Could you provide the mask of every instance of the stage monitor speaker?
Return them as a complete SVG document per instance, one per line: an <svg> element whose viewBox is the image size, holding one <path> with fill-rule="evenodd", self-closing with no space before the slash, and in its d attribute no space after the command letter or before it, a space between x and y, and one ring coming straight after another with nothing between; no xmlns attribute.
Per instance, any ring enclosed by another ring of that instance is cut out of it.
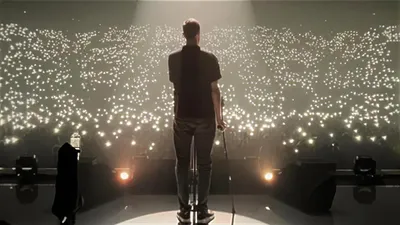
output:
<svg viewBox="0 0 400 225"><path fill-rule="evenodd" d="M211 194L229 194L228 184L229 175L231 175L232 181L232 192L237 195L256 194L265 194L265 183L262 174L260 170L258 158L246 158L242 159L237 159L229 160L229 164L225 159L221 160L214 160L212 168L212 179L210 191Z"/></svg>
<svg viewBox="0 0 400 225"><path fill-rule="evenodd" d="M283 169L281 171L277 177L276 183L274 187L274 192L277 198L282 200L288 204L300 209L301 210L308 213L321 213L328 212L331 208L336 191L336 183L334 175L336 168L336 164L334 163L327 162L317 159L302 159L288 165Z"/></svg>
<svg viewBox="0 0 400 225"><path fill-rule="evenodd" d="M80 159L78 166L78 175L79 191L82 197L79 199L81 207L80 212L85 212L115 200L123 195L123 191L119 187L116 176L113 172L113 168L108 165L96 160L96 158L86 157Z"/></svg>
<svg viewBox="0 0 400 225"><path fill-rule="evenodd" d="M38 171L38 161L35 155L31 156L21 156L16 160L15 169L19 184L28 184L35 183L35 179L37 175Z"/></svg>
<svg viewBox="0 0 400 225"><path fill-rule="evenodd" d="M133 181L132 182L132 192L136 194L175 194L177 193L175 173L175 160L169 159L150 159L146 158L135 158L132 162Z"/></svg>

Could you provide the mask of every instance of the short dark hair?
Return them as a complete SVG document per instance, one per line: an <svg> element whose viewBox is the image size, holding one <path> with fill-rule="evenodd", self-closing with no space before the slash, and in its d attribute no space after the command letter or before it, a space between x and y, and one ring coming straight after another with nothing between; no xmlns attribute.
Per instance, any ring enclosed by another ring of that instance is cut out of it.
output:
<svg viewBox="0 0 400 225"><path fill-rule="evenodd" d="M184 21L183 26L183 33L185 38L187 39L191 39L195 38L196 35L199 34L200 30L200 25L198 21L195 19L191 18Z"/></svg>

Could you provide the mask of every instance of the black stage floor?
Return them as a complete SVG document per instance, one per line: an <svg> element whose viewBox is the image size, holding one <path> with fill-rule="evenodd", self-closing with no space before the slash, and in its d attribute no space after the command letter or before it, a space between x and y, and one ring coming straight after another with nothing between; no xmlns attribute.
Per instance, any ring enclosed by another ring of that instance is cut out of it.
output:
<svg viewBox="0 0 400 225"><path fill-rule="evenodd" d="M376 199L370 204L361 204L353 198L355 186L339 186L334 201L330 215L313 216L307 215L278 201L267 195L235 195L237 214L235 221L235 225L259 225L263 224L274 225L400 225L399 211L400 207L400 186L384 186L376 187ZM80 212L77 218L77 225L121 225L130 224L147 225L152 224L167 225L178 224L175 215L177 207L177 198L172 195L133 195L124 191L123 193L100 203L91 204L89 199L89 205ZM1 184L0 189L0 219L11 225L50 225L57 224L55 219L51 212L51 206L54 194L54 185L41 185L37 187L38 197L32 202L26 201L22 203L24 196L18 196L15 185ZM211 195L209 205L216 213L216 219L210 224L215 225L230 224L231 214L231 203L229 195ZM98 190L93 189L94 193L103 187L99 186Z"/></svg>

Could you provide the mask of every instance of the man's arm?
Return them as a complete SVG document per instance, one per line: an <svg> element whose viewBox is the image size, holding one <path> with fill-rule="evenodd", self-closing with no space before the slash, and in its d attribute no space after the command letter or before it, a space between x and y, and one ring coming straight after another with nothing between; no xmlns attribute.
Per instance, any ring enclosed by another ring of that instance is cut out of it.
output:
<svg viewBox="0 0 400 225"><path fill-rule="evenodd" d="M172 62L171 55L169 55L168 60L168 69L169 77L169 81L173 83L174 82L173 75L174 75L172 71Z"/></svg>
<svg viewBox="0 0 400 225"><path fill-rule="evenodd" d="M215 81L211 83L212 96L212 100L213 102L216 119L218 124L222 123L222 114L221 99L221 95L220 90L218 85L218 81Z"/></svg>
<svg viewBox="0 0 400 225"><path fill-rule="evenodd" d="M222 111L221 100L221 93L218 84L218 80L222 77L221 74L219 63L217 57L214 55L212 55L211 68L211 83L212 99L214 107L215 115L217 124L219 125L223 125Z"/></svg>

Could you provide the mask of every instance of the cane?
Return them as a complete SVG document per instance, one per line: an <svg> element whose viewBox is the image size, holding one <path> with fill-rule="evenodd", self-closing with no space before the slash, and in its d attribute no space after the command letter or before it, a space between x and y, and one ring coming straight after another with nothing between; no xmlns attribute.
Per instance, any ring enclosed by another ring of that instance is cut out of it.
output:
<svg viewBox="0 0 400 225"><path fill-rule="evenodd" d="M232 180L231 173L230 164L228 156L228 152L226 144L225 134L225 130L220 126L218 124L218 129L222 132L223 140L224 151L225 157L227 163L228 169L228 184L229 194L231 198L232 209L231 213L232 213L231 221L231 225L235 224L234 223L235 216L236 212L235 207L234 196L232 190ZM224 100L222 96L221 100L221 104L222 108L221 113L222 121L223 119L223 114Z"/></svg>

